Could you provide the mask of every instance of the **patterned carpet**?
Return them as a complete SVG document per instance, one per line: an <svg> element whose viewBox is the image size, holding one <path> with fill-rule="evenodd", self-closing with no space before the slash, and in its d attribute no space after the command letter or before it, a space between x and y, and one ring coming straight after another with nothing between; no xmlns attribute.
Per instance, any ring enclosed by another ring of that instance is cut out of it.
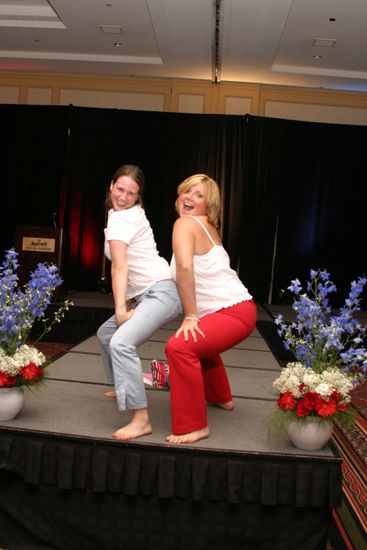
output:
<svg viewBox="0 0 367 550"><path fill-rule="evenodd" d="M353 391L352 401L354 406L364 418L366 421L367 419L367 382L357 388Z"/></svg>
<svg viewBox="0 0 367 550"><path fill-rule="evenodd" d="M49 358L55 359L65 353L75 345L70 343L48 342L38 342L34 344L37 349L43 353Z"/></svg>
<svg viewBox="0 0 367 550"><path fill-rule="evenodd" d="M335 427L332 440L343 458L343 502L342 507L334 511L334 520L340 535L331 538L335 541L332 548L336 550L344 548L355 550L367 548L367 420L367 383L354 391L353 404L356 410L356 418L352 429L347 431L340 426ZM340 546L340 538L346 546Z"/></svg>

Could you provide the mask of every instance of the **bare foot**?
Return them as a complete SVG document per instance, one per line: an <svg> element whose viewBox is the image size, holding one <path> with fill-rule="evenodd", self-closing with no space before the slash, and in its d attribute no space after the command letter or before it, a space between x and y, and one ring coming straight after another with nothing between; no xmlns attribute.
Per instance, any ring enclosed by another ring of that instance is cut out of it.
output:
<svg viewBox="0 0 367 550"><path fill-rule="evenodd" d="M222 409L227 410L229 411L234 409L234 403L231 399L231 401L223 403L208 403L209 405L218 407Z"/></svg>
<svg viewBox="0 0 367 550"><path fill-rule="evenodd" d="M131 421L130 423L114 432L111 438L119 440L126 441L144 436L152 433L152 427L149 421L143 422Z"/></svg>
<svg viewBox="0 0 367 550"><path fill-rule="evenodd" d="M209 437L209 431L208 427L200 430L194 431L190 433L178 435L171 434L165 438L170 443L176 444L185 443L192 443L208 437Z"/></svg>
<svg viewBox="0 0 367 550"><path fill-rule="evenodd" d="M104 392L104 396L110 398L116 398L116 394L115 390L110 390L112 391L106 391Z"/></svg>

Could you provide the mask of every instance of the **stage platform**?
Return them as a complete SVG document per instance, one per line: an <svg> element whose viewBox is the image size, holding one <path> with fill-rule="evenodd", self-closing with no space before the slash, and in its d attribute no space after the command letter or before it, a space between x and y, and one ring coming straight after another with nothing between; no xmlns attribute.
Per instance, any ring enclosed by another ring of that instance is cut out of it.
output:
<svg viewBox="0 0 367 550"><path fill-rule="evenodd" d="M0 545L13 550L49 548L77 549L201 549L222 550L239 549L324 550L333 508L341 503L341 458L331 445L318 452L298 451L285 436L269 442L267 431L267 417L275 407L275 397L271 392L272 381L279 375L280 364L263 336L272 320L269 311L258 305L258 326L249 338L223 354L235 401L235 410L227 411L212 406L208 407L210 438L188 445L169 445L164 438L170 431L169 392L147 387L147 394L153 431L151 435L129 442L114 441L111 433L128 421L129 414L117 411L115 400L104 396L107 386L98 342L94 334L82 339L49 366L47 383L37 391L27 393L25 406L15 420L0 423ZM162 327L139 350L144 372L150 372L150 359L164 359L164 344L179 324L177 320ZM75 294L72 298L86 319L89 308L94 322L98 322L98 311L105 317L112 307L112 296L89 293Z"/></svg>

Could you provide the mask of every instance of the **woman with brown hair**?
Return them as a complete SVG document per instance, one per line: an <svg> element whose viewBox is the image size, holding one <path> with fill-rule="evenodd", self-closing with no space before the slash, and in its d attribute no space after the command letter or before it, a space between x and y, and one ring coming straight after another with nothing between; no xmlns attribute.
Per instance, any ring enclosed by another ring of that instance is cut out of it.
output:
<svg viewBox="0 0 367 550"><path fill-rule="evenodd" d="M143 436L153 432L149 419L146 396L140 359L137 352L137 347L144 343L160 327L180 314L181 306L175 282L172 278L168 262L159 255L152 230L142 206L142 195L144 187L144 174L139 167L132 165L124 165L116 171L110 184L109 199L111 207L105 232L105 254L111 261L111 276L115 310L115 314L98 329L97 336L101 345L103 359L108 379L115 387L114 391L105 393L110 397L116 397L119 410L132 410L131 420L127 425L115 431L112 437L121 440L127 440ZM130 309L127 304L134 299L134 304Z"/></svg>

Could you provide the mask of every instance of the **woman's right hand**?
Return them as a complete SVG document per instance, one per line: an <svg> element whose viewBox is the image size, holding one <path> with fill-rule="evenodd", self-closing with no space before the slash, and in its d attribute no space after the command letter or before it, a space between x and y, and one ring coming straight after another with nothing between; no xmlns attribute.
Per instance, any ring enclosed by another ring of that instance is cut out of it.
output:
<svg viewBox="0 0 367 550"><path fill-rule="evenodd" d="M201 330L198 325L199 323L199 319L191 318L185 318L182 323L180 327L176 332L176 337L177 339L182 332L184 335L184 341L188 341L190 333L194 341L197 342L197 335L196 333L200 334L205 339L205 334Z"/></svg>

